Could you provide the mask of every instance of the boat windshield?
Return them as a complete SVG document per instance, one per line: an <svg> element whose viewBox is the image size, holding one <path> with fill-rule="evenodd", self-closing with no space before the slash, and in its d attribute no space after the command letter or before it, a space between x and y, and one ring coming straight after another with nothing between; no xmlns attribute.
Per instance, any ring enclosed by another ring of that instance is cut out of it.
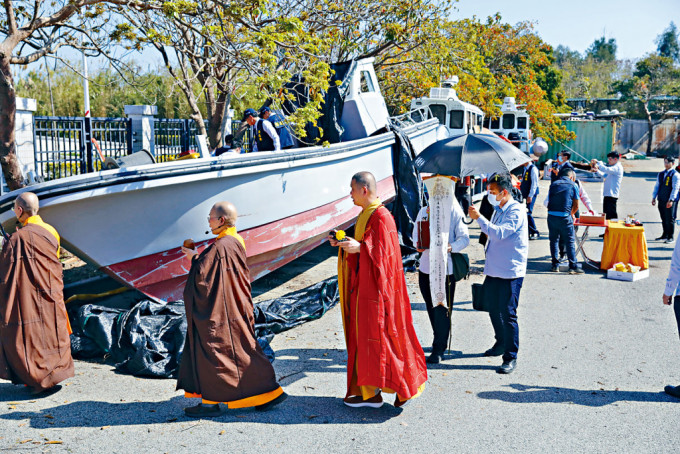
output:
<svg viewBox="0 0 680 454"><path fill-rule="evenodd" d="M495 130L500 129L500 119L499 117L495 117L490 120L490 128L491 130Z"/></svg>
<svg viewBox="0 0 680 454"><path fill-rule="evenodd" d="M433 117L437 118L442 125L446 125L446 106L441 104L430 104L429 107L433 115Z"/></svg>
<svg viewBox="0 0 680 454"><path fill-rule="evenodd" d="M453 110L449 112L449 129L462 129L464 121L464 111Z"/></svg>
<svg viewBox="0 0 680 454"><path fill-rule="evenodd" d="M507 129L506 130L515 128L515 115L513 114L504 114L502 118L502 121L503 129Z"/></svg>
<svg viewBox="0 0 680 454"><path fill-rule="evenodd" d="M527 118L525 117L518 117L517 122L517 129L527 129Z"/></svg>

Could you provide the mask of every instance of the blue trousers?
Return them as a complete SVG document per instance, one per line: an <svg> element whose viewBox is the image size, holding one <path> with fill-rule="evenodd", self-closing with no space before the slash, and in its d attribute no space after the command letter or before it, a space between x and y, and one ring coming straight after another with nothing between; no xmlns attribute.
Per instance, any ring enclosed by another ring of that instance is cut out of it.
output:
<svg viewBox="0 0 680 454"><path fill-rule="evenodd" d="M535 235L540 233L537 228L532 214L534 205L535 204L538 193L532 198L532 203L526 202L527 209L528 225L528 231L529 235Z"/></svg>
<svg viewBox="0 0 680 454"><path fill-rule="evenodd" d="M553 267L559 265L559 251L561 242L565 246L570 269L577 268L575 244L576 240L572 216L561 217L548 214L548 224L550 248L552 263Z"/></svg>
<svg viewBox="0 0 680 454"><path fill-rule="evenodd" d="M489 314L495 335L496 345L500 345L504 347L503 361L509 361L517 358L519 343L519 331L517 317L517 310L520 293L523 282L523 277L508 279L486 276L484 283L484 292L485 298L488 298L491 304L491 309Z"/></svg>

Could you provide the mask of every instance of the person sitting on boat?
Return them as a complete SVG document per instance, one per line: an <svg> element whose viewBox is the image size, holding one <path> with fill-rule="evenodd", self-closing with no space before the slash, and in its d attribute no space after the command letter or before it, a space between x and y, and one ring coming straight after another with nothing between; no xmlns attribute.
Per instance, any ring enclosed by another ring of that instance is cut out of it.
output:
<svg viewBox="0 0 680 454"><path fill-rule="evenodd" d="M0 254L0 377L16 384L25 384L30 394L44 396L58 391L62 387L58 383L74 376L74 365L71 354L70 327L63 297L63 269L59 259L60 237L55 229L44 222L38 214L39 198L32 192L24 192L15 199L13 210L22 227L8 238Z"/></svg>
<svg viewBox="0 0 680 454"><path fill-rule="evenodd" d="M296 147L296 140L290 130L290 127L283 115L277 112L273 112L269 106L265 106L260 109L259 113L261 119L271 122L279 136L282 149L288 149Z"/></svg>
<svg viewBox="0 0 680 454"><path fill-rule="evenodd" d="M257 113L253 108L249 108L244 111L243 121L252 127L253 139L252 152L265 151L281 151L281 144L279 136L275 128L270 121L259 118Z"/></svg>
<svg viewBox="0 0 680 454"><path fill-rule="evenodd" d="M213 155L217 157L225 153L232 152L238 153L241 150L236 150L232 148L232 144L234 137L232 134L229 134L224 137L222 146L218 147L214 150Z"/></svg>
<svg viewBox="0 0 680 454"><path fill-rule="evenodd" d="M277 382L274 369L257 341L254 329L254 311L252 299L249 270L246 259L245 242L236 230L237 211L233 204L226 202L217 202L210 211L208 218L209 226L213 234L217 235L215 242L199 254L190 241L182 250L191 261L191 265L183 295L187 319L187 334L178 374L177 389L185 390L185 397L201 398L202 402L195 406L184 409L189 417L215 417L224 413L219 404L224 403L229 409L253 407L258 411L267 410L284 401L288 397Z"/></svg>

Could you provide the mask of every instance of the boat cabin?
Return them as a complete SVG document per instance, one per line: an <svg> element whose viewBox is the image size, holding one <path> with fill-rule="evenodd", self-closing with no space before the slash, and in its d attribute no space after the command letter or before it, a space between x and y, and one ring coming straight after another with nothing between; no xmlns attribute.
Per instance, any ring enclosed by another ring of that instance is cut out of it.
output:
<svg viewBox="0 0 680 454"><path fill-rule="evenodd" d="M455 76L442 82L442 87L431 87L429 97L424 97L413 99L411 103L411 111L416 111L427 107L432 116L438 119L441 125L445 126L448 131L450 137L476 132L480 132L484 117L484 113L477 106L461 101L458 97L454 87L458 82L458 77Z"/></svg>
<svg viewBox="0 0 680 454"><path fill-rule="evenodd" d="M516 104L514 97L505 97L503 104L499 106L502 113L500 117L492 117L484 119L484 126L499 135L502 135L524 152L529 155L532 136L530 128L530 117L526 110L520 109L523 105Z"/></svg>

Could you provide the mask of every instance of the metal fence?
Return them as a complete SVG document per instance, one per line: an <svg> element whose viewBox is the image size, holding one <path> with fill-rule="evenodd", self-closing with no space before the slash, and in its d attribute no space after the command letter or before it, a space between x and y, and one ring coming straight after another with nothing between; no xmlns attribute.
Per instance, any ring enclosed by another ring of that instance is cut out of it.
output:
<svg viewBox="0 0 680 454"><path fill-rule="evenodd" d="M102 160L109 156L115 158L131 153L131 124L129 119L123 118L56 117L34 117L34 144L35 166L37 176L47 181L90 172L101 169Z"/></svg>
<svg viewBox="0 0 680 454"><path fill-rule="evenodd" d="M196 136L197 134L197 126L195 120L177 119L154 119L154 136L155 154L157 162L164 162L175 156L185 152L189 152L197 150Z"/></svg>

